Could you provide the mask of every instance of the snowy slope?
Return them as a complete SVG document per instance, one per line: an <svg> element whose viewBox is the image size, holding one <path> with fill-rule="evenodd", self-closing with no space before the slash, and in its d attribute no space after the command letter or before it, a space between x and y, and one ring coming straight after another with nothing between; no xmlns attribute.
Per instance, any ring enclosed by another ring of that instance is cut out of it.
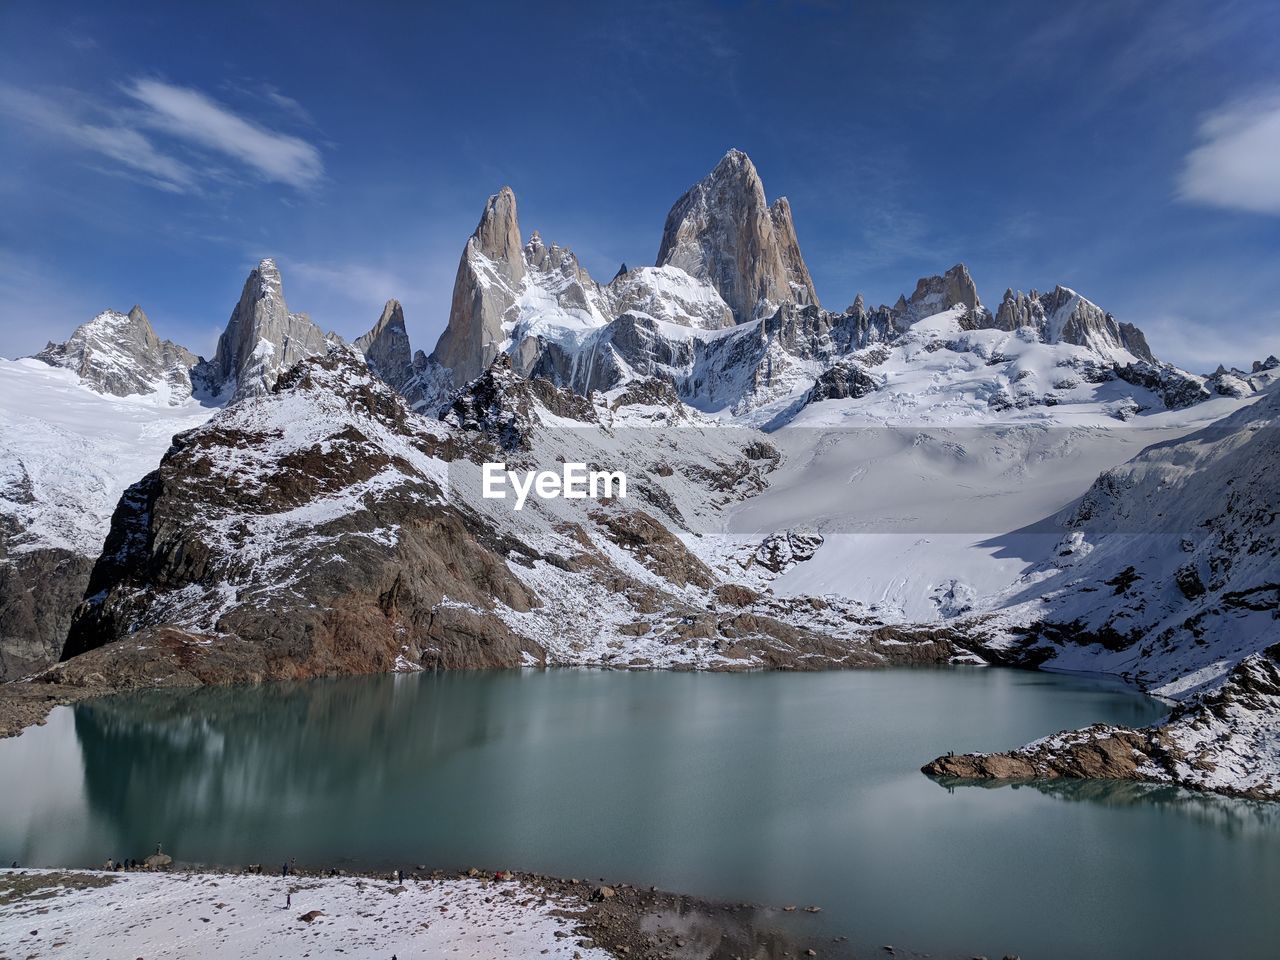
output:
<svg viewBox="0 0 1280 960"><path fill-rule="evenodd" d="M1280 393L1273 388L1221 421L1177 439L1152 445L1130 461L1102 474L1079 501L1053 519L1062 537L1055 553L999 598L1003 618L1032 625L1032 636L1054 645L1054 664L1070 669L1100 669L1130 676L1162 695L1183 698L1219 680L1235 663L1275 642L1280 623Z"/></svg>
<svg viewBox="0 0 1280 960"><path fill-rule="evenodd" d="M865 396L809 403L769 437L785 457L768 490L732 510L728 531L761 534L793 528L813 528L826 538L816 557L784 574L773 586L782 595L837 594L872 606L877 615L892 621L925 621L991 607L995 596L1051 552L1063 535L1059 528L1027 530L1075 500L1102 471L1128 460L1149 444L1181 435L1237 409L1243 401L1221 398L1181 411L1168 411L1152 392L1119 379L1098 379L1098 356L1090 348L1042 342L1029 331L961 330L962 309L920 320L890 345L877 346L866 367L882 386Z"/></svg>
<svg viewBox="0 0 1280 960"><path fill-rule="evenodd" d="M61 548L92 558L100 551L112 513L125 488L156 466L174 434L205 422L215 411L188 397L181 399L166 392L120 397L95 392L73 373L32 359L0 360L0 486L0 513L15 519L21 531L9 548L15 552L40 546Z"/></svg>

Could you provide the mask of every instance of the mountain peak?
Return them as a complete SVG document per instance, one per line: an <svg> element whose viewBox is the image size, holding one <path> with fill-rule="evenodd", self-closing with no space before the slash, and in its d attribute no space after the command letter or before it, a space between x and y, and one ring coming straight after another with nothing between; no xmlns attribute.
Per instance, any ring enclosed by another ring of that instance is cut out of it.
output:
<svg viewBox="0 0 1280 960"><path fill-rule="evenodd" d="M373 328L355 341L355 345L361 352L365 352L364 345L381 335L391 330L404 330L404 319L402 306L398 300L393 298L387 300L381 313Z"/></svg>
<svg viewBox="0 0 1280 960"><path fill-rule="evenodd" d="M378 320L370 330L355 341L354 346L364 356L369 367L378 377L399 392L413 375L412 353L401 304L396 299L390 299L386 303Z"/></svg>
<svg viewBox="0 0 1280 960"><path fill-rule="evenodd" d="M107 309L78 327L66 341L61 343L50 342L34 357L50 365L72 370L97 392L119 396L147 395L165 391L171 404L180 402L190 395L189 370L198 359L183 347L159 338L143 309L135 304L127 314Z"/></svg>
<svg viewBox="0 0 1280 960"><path fill-rule="evenodd" d="M208 389L217 396L232 390L232 399L265 394L273 387L280 372L307 356L325 352L327 348L323 332L303 313L288 313L283 291L282 276L273 258L263 258L247 277L239 300L218 342L214 358L201 364L197 371Z"/></svg>
<svg viewBox="0 0 1280 960"><path fill-rule="evenodd" d="M758 172L753 162L745 152L737 148L730 148L713 169L710 176L739 175L756 182L760 181Z"/></svg>
<svg viewBox="0 0 1280 960"><path fill-rule="evenodd" d="M508 186L503 186L498 193L489 198L473 236L478 250L490 259L506 263L514 270L522 266L521 252L522 246L518 220L516 198L513 190Z"/></svg>
<svg viewBox="0 0 1280 960"><path fill-rule="evenodd" d="M456 274L448 322L430 358L453 373L456 383L464 383L479 375L493 359L503 338L502 321L506 311L517 299L526 274L525 250L521 240L515 195L510 187L505 186L487 201L479 223L465 247Z"/></svg>
<svg viewBox="0 0 1280 960"><path fill-rule="evenodd" d="M956 305L964 305L971 314L984 310L978 295L975 284L965 264L958 263L943 274L920 278L913 293L909 299L900 298L897 309L905 309L914 320L945 311Z"/></svg>
<svg viewBox="0 0 1280 960"><path fill-rule="evenodd" d="M1141 330L1132 324L1119 322L1110 314L1071 288L1057 283L1051 292L1042 294L1033 289L1029 295L1008 289L991 322L994 328L1011 331L1024 327L1032 327L1043 342L1050 343L1067 343L1092 349L1104 356L1111 357L1122 351L1150 363L1156 362Z"/></svg>
<svg viewBox="0 0 1280 960"><path fill-rule="evenodd" d="M741 150L731 149L713 170L681 196L668 214L656 266L676 266L695 277L712 283L731 309L737 322L746 322L782 302L818 304L816 292L799 250L789 204L783 198L768 206L764 188L753 163Z"/></svg>

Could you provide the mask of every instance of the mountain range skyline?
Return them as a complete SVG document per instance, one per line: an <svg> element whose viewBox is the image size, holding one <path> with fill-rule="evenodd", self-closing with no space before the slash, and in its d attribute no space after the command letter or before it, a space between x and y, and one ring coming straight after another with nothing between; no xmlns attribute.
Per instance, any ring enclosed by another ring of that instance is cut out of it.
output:
<svg viewBox="0 0 1280 960"><path fill-rule="evenodd" d="M84 4L52 11L12 4L0 12L5 37L21 37L0 66L1 192L8 212L0 232L0 355L30 354L103 309L143 304L162 335L211 355L239 278L262 257L274 257L289 277L291 297L322 326L352 338L369 327L388 298L400 299L414 343L433 343L445 324L458 252L485 197L512 185L528 229L573 250L595 277L655 260L664 213L730 146L746 150L765 173L773 196L787 196L819 298L840 309L860 291L869 303L892 302L916 280L965 261L989 303L1005 289L1069 284L1145 330L1170 361L1195 368L1209 326L1222 362L1241 365L1275 350L1265 339L1278 318L1267 280L1280 226L1273 156L1280 114L1273 77L1280 31L1258 26L1277 14L1254 2L1208 12L1196 4L1133 4L1048 15L1007 4L978 19L942 4L903 10L652 5L636 16L498 6L507 29L496 35L476 13L375 10L358 37L318 11L303 45L279 42L296 25L287 5L233 5L225 17L146 4L108 13ZM187 33L211 41L175 49L170 37ZM332 62L377 64L335 75ZM756 62L786 62L787 70L754 71Z"/></svg>

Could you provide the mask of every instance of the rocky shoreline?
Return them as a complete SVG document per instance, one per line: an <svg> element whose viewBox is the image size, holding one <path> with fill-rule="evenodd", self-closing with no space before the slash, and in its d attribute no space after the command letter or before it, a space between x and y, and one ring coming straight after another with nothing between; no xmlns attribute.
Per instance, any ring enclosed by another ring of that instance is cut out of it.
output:
<svg viewBox="0 0 1280 960"><path fill-rule="evenodd" d="M936 758L921 769L928 776L957 781L1018 781L1068 779L1132 780L1166 784L1253 800L1280 801L1280 643L1240 661L1221 686L1176 707L1162 724L1136 729L1100 724L1043 738L1016 750L985 754L950 755Z"/></svg>
<svg viewBox="0 0 1280 960"><path fill-rule="evenodd" d="M448 871L419 868L381 873L295 868L228 868L188 866L123 870L0 869L0 941L34 950L87 948L95 938L132 951L157 947L153 936L193 957L220 956L229 948L241 956L257 956L247 949L269 948L274 957L300 957L319 950L372 955L449 948L470 957L560 956L580 960L614 957L636 960L692 960L705 958L862 957L876 955L910 959L929 956L898 947L856 948L844 937L817 926L818 906L767 907L748 903L723 903L626 884L513 871ZM122 891L112 892L118 883L131 892L125 906Z"/></svg>
<svg viewBox="0 0 1280 960"><path fill-rule="evenodd" d="M17 736L29 726L44 725L50 712L57 706L73 704L83 700L116 692L113 688L98 689L40 682L17 681L0 684L0 739Z"/></svg>

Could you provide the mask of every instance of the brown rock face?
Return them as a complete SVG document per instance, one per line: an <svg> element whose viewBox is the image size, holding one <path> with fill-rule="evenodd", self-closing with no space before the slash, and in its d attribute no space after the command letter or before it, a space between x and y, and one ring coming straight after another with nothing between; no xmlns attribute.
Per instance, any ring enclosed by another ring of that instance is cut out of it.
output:
<svg viewBox="0 0 1280 960"><path fill-rule="evenodd" d="M716 583L711 571L696 557L664 526L655 519L642 511L602 510L593 513L592 517L618 545L630 552L647 567L677 586L690 584L709 589Z"/></svg>
<svg viewBox="0 0 1280 960"><path fill-rule="evenodd" d="M1020 780L1069 778L1140 779L1139 768L1153 750L1152 736L1144 732L1097 725L1071 735L1065 735L1063 743L1022 749L1005 753L940 756L921 769L928 775L968 779Z"/></svg>
<svg viewBox="0 0 1280 960"><path fill-rule="evenodd" d="M47 548L6 555L4 537L0 534L0 682L20 679L45 668L59 659L71 620L72 611L83 596L93 564L92 559L61 549Z"/></svg>
<svg viewBox="0 0 1280 960"><path fill-rule="evenodd" d="M819 300L800 252L788 202L781 198L770 208L758 173L746 154L732 149L706 178L697 183L679 199L668 214L656 266L672 265L715 286L739 323L756 318L764 301L774 305L784 302L816 305Z"/></svg>
<svg viewBox="0 0 1280 960"><path fill-rule="evenodd" d="M938 757L922 768L927 775L981 780L1080 779L1143 780L1250 798L1273 800L1280 798L1280 778L1274 773L1280 752L1280 643L1241 659L1219 686L1175 707L1165 722L1137 729L1098 724L1077 731L1062 733L1009 752Z"/></svg>
<svg viewBox="0 0 1280 960"><path fill-rule="evenodd" d="M448 325L437 344L431 359L453 371L454 383L462 384L479 375L493 360L503 339L502 322L505 313L516 301L525 272L515 196L510 187L503 187L499 193L489 198L480 221L464 249L455 280Z"/></svg>
<svg viewBox="0 0 1280 960"><path fill-rule="evenodd" d="M811 277L800 251L789 200L785 197L778 197L769 208L770 217L781 257L787 272L787 280L794 286L804 291L805 299L797 298L797 302L818 304Z"/></svg>
<svg viewBox="0 0 1280 960"><path fill-rule="evenodd" d="M69 682L86 682L99 675L111 686L128 685L133 674L155 672L200 683L257 681L416 668L510 667L543 655L535 643L516 637L491 610L497 605L527 611L537 600L510 572L494 532L478 517L448 503L429 474L429 458L446 454L447 445L425 431L394 392L370 376L354 354L342 348L291 370L273 395L233 406L206 426L179 436L157 470L129 490L117 509L103 554L94 569L87 600L76 612L59 675Z"/></svg>

